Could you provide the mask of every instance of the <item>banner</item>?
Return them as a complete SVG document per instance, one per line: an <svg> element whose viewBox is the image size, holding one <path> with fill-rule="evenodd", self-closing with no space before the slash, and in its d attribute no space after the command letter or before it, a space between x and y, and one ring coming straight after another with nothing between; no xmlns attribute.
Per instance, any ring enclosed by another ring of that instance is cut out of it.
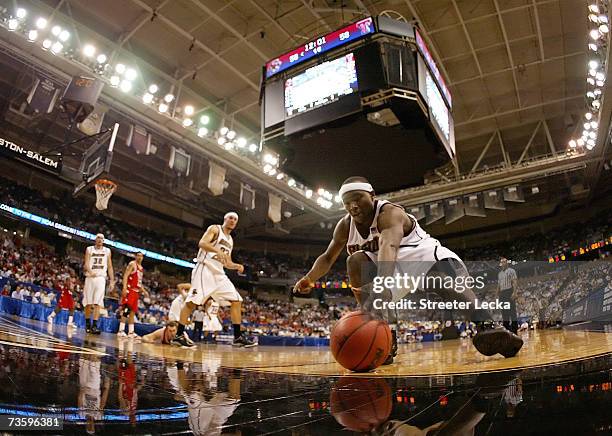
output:
<svg viewBox="0 0 612 436"><path fill-rule="evenodd" d="M226 172L225 168L211 161L209 164L209 175L207 187L211 192L213 196L218 196L222 194L224 190L224 185Z"/></svg>
<svg viewBox="0 0 612 436"><path fill-rule="evenodd" d="M40 153L16 144L6 139L0 137L0 153L8 157L13 158L45 170L58 174L61 172L62 162L60 158L41 155Z"/></svg>
<svg viewBox="0 0 612 436"><path fill-rule="evenodd" d="M282 198L269 192L269 202L268 217L273 223L277 223L281 221L281 210Z"/></svg>

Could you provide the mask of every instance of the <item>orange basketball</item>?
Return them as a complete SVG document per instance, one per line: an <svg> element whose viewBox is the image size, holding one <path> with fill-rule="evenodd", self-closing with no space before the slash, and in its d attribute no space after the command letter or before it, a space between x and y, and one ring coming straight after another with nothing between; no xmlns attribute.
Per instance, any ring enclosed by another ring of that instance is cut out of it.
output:
<svg viewBox="0 0 612 436"><path fill-rule="evenodd" d="M367 433L371 431L388 420L392 410L392 392L386 381L379 378L366 378L346 377L340 379L332 388L330 398L330 409L331 413L339 424L352 431Z"/></svg>
<svg viewBox="0 0 612 436"><path fill-rule="evenodd" d="M347 369L358 372L370 371L380 366L386 359L391 349L392 334L386 322L376 318L367 312L355 311L345 315L336 323L331 332L330 347L333 355L337 362Z"/></svg>

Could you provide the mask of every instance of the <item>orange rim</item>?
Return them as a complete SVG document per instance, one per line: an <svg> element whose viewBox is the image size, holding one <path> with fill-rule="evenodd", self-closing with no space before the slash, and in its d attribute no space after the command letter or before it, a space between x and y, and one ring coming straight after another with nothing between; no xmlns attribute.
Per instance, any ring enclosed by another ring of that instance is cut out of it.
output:
<svg viewBox="0 0 612 436"><path fill-rule="evenodd" d="M109 188L113 188L117 187L117 184L114 182L110 180L106 179L99 179L97 180L96 180L95 184L98 185Z"/></svg>

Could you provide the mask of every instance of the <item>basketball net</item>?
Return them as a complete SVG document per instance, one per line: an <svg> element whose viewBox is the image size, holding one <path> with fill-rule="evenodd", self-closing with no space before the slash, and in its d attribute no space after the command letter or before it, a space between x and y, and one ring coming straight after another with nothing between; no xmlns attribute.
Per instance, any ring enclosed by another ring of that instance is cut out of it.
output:
<svg viewBox="0 0 612 436"><path fill-rule="evenodd" d="M117 184L109 180L104 179L100 179L95 182L96 198L96 208L99 210L103 210L107 209L108 203L111 196L113 195L117 188Z"/></svg>

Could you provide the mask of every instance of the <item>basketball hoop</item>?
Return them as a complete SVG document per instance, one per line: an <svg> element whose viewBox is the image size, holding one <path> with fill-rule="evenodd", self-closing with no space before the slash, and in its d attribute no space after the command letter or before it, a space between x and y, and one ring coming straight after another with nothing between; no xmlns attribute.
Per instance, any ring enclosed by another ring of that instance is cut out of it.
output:
<svg viewBox="0 0 612 436"><path fill-rule="evenodd" d="M96 199L96 208L99 210L103 210L107 209L108 203L110 198L116 190L118 185L110 180L104 179L99 179L95 181Z"/></svg>

